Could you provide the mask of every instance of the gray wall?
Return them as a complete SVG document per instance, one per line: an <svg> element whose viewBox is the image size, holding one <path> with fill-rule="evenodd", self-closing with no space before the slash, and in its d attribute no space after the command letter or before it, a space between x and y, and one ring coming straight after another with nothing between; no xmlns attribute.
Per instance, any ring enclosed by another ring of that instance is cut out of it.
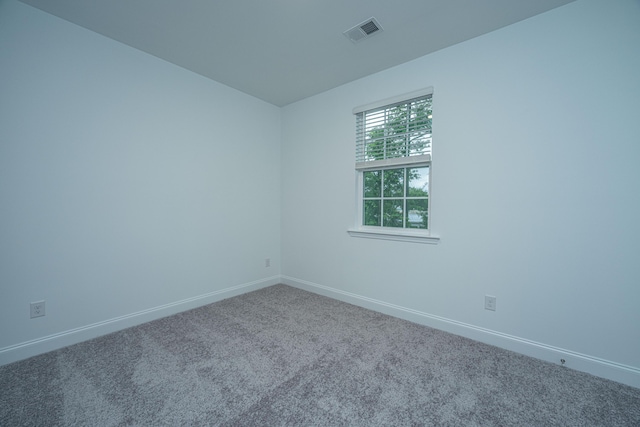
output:
<svg viewBox="0 0 640 427"><path fill-rule="evenodd" d="M557 362L563 357L570 366L601 373L613 366L619 380L630 374L640 387L640 198L637 193L640 182L640 140L637 126L640 110L640 3L636 1L607 2L586 0L575 3L285 107L283 118L283 275L289 283ZM442 240L437 246L349 237L346 230L355 224L354 146L355 120L351 112L353 107L433 85L433 111L432 229ZM497 312L484 311L484 294L497 296Z"/></svg>
<svg viewBox="0 0 640 427"><path fill-rule="evenodd" d="M248 289L277 282L280 269L280 109L205 78L17 2L0 2L0 251L0 360L9 361L21 355L23 343L61 333L40 345L44 349L115 329L231 295L230 288L246 285ZM29 320L29 302L46 299L46 317ZM271 268L265 268L266 257L271 258Z"/></svg>

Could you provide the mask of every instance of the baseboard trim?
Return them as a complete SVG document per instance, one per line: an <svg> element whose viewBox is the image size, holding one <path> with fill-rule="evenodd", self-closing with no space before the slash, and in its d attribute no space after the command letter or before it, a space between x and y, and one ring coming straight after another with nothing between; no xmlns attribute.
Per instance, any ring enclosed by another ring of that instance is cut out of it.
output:
<svg viewBox="0 0 640 427"><path fill-rule="evenodd" d="M170 303L84 326L6 347L0 349L0 366L58 349L104 335L175 314L225 299L273 285L281 283L281 277L277 275L271 277L222 289L194 297Z"/></svg>
<svg viewBox="0 0 640 427"><path fill-rule="evenodd" d="M625 384L633 387L640 388L640 368L617 363L592 356L510 335L423 312L392 304L311 282L287 276L282 276L281 283L294 287L312 292L403 319L465 337L559 365L564 358L566 367Z"/></svg>

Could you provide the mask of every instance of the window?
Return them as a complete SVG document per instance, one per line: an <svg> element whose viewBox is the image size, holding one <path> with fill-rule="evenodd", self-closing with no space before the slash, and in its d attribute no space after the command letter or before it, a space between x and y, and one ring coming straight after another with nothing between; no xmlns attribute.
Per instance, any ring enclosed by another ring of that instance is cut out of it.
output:
<svg viewBox="0 0 640 427"><path fill-rule="evenodd" d="M432 88L354 109L356 117L356 159L358 210L356 228L348 231L355 236L437 243L438 239L431 236L429 231L430 219L430 177L432 158Z"/></svg>

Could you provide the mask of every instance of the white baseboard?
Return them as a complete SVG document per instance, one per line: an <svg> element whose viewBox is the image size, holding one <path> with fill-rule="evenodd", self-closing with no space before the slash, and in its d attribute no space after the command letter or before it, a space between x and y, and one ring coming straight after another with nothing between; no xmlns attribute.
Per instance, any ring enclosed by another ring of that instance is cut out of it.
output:
<svg viewBox="0 0 640 427"><path fill-rule="evenodd" d="M319 294L406 320L452 333L552 363L560 364L560 358L565 360L565 366L580 371L635 387L640 389L640 368L629 366L510 335L403 307L288 276L273 276L268 278L227 288L202 295L62 332L7 347L0 348L0 366L64 347L184 311L242 294L280 283Z"/></svg>
<svg viewBox="0 0 640 427"><path fill-rule="evenodd" d="M33 340L6 347L0 349L0 366L71 345L124 329L205 305L266 287L281 283L280 275L252 282L230 287L191 298L186 299L92 324L54 334Z"/></svg>
<svg viewBox="0 0 640 427"><path fill-rule="evenodd" d="M640 368L625 365L591 356L510 335L403 307L299 279L282 275L281 283L329 297L396 317L468 338L552 363L561 364L560 360L564 358L566 367L635 387L640 389Z"/></svg>

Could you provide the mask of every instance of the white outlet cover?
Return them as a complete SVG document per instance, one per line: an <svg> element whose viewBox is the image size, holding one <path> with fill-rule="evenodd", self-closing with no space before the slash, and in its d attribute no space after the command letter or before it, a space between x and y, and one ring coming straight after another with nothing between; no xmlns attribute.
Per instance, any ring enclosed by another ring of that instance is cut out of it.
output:
<svg viewBox="0 0 640 427"><path fill-rule="evenodd" d="M492 311L496 311L496 297L488 295L485 295L485 309L488 310Z"/></svg>
<svg viewBox="0 0 640 427"><path fill-rule="evenodd" d="M33 318L45 316L45 301L39 301L37 302L32 302L30 305L30 317Z"/></svg>

